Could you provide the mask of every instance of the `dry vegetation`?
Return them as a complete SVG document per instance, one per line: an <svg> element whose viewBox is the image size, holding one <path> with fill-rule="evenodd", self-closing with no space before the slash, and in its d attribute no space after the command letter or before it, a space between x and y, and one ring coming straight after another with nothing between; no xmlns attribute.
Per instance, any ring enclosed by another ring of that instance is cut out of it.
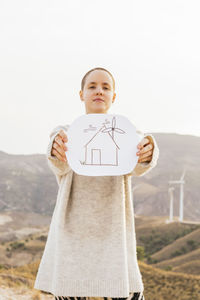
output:
<svg viewBox="0 0 200 300"><path fill-rule="evenodd" d="M139 262L140 269L142 274L145 288L144 295L146 300L170 300L174 299L179 300L200 300L200 276L181 274L183 273L173 273L175 272L161 270L145 264L144 262Z"/></svg>
<svg viewBox="0 0 200 300"><path fill-rule="evenodd" d="M192 263L194 261L199 261L200 263L200 248L194 250L189 253L175 257L171 259L167 259L153 265L156 267L167 269L167 266L171 266L172 269L173 267L173 271L177 268L187 263L188 265ZM194 273L192 272L191 271L189 267L186 271L186 273L200 275L200 271L199 264L197 264L198 269L192 271L196 271Z"/></svg>
<svg viewBox="0 0 200 300"><path fill-rule="evenodd" d="M159 261L172 258L183 254L189 253L194 250L198 248L200 248L200 229L196 229L190 233L176 240L169 245L165 247L159 251L152 255L152 258L156 259Z"/></svg>
<svg viewBox="0 0 200 300"><path fill-rule="evenodd" d="M47 299L52 300L54 299L52 295L33 289L35 278L39 264L39 262L34 262L34 263L27 265L19 267L6 269L2 267L1 266L0 273L0 283L1 281L0 290L0 300L8 299L13 300L23 300L21 299L28 300L30 299L35 300L43 300Z"/></svg>
<svg viewBox="0 0 200 300"><path fill-rule="evenodd" d="M147 220L142 223L141 219L136 219L138 224L136 224L137 246L138 258L142 261L152 265L158 268L169 270L177 272L182 272L187 274L200 275L199 263L191 263L200 259L200 225L182 224L178 222L168 223L170 224L161 223L161 218L154 218L149 225ZM189 263L191 264L189 267Z"/></svg>
<svg viewBox="0 0 200 300"><path fill-rule="evenodd" d="M165 224L162 217L142 218L136 217L137 252L139 261L140 268L143 278L145 289L145 300L170 300L174 298L180 300L200 300L200 248L199 244L200 238L200 225L195 225L181 224L177 222L169 224ZM30 300L28 299L38 300L53 299L52 295L34 289L33 287L40 260L46 241L47 235L47 231L41 230L41 232L27 235L24 239L12 240L0 243L0 249L0 300L8 299L15 300Z"/></svg>
<svg viewBox="0 0 200 300"><path fill-rule="evenodd" d="M173 299L173 297L177 300L200 300L200 290L199 286L200 280L200 276L181 274L183 273L173 273L175 272L161 270L149 265L139 261L139 265L143 278L145 289L144 294L146 300L169 300ZM46 293L42 293L39 291L33 289L34 280L39 265L39 261L34 263L21 267L12 268L8 269L1 268L0 273L1 289L0 287L1 296L6 290L5 298L0 298L1 299L10 299L12 300L25 299L27 300L32 299L34 300L53 299L53 297ZM7 298L9 294L13 297Z"/></svg>

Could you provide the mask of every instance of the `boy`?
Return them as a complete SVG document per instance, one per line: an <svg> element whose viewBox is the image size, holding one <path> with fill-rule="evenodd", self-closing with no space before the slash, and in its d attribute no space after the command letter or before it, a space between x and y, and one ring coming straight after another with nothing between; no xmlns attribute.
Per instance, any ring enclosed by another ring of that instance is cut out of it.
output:
<svg viewBox="0 0 200 300"><path fill-rule="evenodd" d="M67 148L67 131L69 125L56 127L51 134L47 152L48 163L55 175L59 186L56 205L53 214L45 249L40 264L34 288L50 292L58 299L69 299L69 297L86 297L122 298L144 300L143 291L144 287L137 261L135 229L131 189L131 175L142 176L151 170L156 165L159 154L159 150L155 140L151 134L145 135L143 139L138 145L138 163L130 174L119 176L84 176L76 174L69 166L65 152ZM82 80L80 95L80 99L84 102L86 113L107 113L116 96L114 79L111 73L103 68L95 68L86 73Z"/></svg>

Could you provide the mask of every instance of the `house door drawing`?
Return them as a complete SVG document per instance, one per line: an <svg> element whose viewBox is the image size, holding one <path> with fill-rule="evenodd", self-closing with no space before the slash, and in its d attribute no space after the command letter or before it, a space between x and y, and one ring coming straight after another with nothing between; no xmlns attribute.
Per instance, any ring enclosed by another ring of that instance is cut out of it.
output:
<svg viewBox="0 0 200 300"><path fill-rule="evenodd" d="M91 149L91 163L97 165L101 165L101 150L99 149Z"/></svg>

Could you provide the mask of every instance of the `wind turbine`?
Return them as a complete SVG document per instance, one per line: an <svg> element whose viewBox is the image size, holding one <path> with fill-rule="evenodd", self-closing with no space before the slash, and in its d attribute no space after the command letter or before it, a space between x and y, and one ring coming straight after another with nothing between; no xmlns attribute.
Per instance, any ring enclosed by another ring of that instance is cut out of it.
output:
<svg viewBox="0 0 200 300"><path fill-rule="evenodd" d="M108 127L102 130L103 134L104 133L112 132L112 138L114 138L114 131L118 133L121 133L122 134L126 132L119 128L114 127L116 126L116 119L117 118L113 117L112 122L112 127Z"/></svg>
<svg viewBox="0 0 200 300"><path fill-rule="evenodd" d="M180 180L173 181L169 181L169 184L180 184L180 198L179 213L179 221L182 222L183 220L183 203L184 195L183 184L186 182L182 179L184 179L185 173L185 167L184 170L180 179Z"/></svg>
<svg viewBox="0 0 200 300"><path fill-rule="evenodd" d="M173 192L175 188L173 187L169 187L168 192L170 196L170 205L169 220L167 221L172 222L173 220Z"/></svg>

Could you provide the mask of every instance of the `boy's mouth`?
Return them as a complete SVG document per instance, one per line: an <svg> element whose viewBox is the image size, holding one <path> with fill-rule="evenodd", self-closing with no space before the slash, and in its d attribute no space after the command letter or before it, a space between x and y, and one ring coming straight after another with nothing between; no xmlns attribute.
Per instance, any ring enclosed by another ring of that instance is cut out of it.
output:
<svg viewBox="0 0 200 300"><path fill-rule="evenodd" d="M100 98L97 98L92 101L103 102L104 102L104 100Z"/></svg>

